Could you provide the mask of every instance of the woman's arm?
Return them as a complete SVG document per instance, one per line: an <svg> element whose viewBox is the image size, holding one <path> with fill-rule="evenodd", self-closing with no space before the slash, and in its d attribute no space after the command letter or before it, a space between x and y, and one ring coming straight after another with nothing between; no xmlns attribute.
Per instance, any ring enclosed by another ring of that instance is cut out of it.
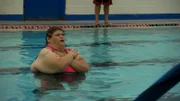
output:
<svg viewBox="0 0 180 101"><path fill-rule="evenodd" d="M34 72L35 72L34 69L36 68L39 72L46 73L50 74L55 73L63 72L66 67L72 63L73 59L74 56L75 58L75 55L71 52L62 57L61 57L50 50L46 49L42 49L44 50L41 50L38 57L31 66L31 71Z"/></svg>
<svg viewBox="0 0 180 101"><path fill-rule="evenodd" d="M49 65L53 67L53 66L57 68L57 72L63 72L65 68L71 64L73 60L74 56L71 52L62 57L58 55L53 52L50 52L45 58L46 61L45 62L49 64Z"/></svg>
<svg viewBox="0 0 180 101"><path fill-rule="evenodd" d="M70 66L76 70L78 72L88 72L89 68L88 63L84 60L82 56L78 55L74 58L74 59L70 65Z"/></svg>

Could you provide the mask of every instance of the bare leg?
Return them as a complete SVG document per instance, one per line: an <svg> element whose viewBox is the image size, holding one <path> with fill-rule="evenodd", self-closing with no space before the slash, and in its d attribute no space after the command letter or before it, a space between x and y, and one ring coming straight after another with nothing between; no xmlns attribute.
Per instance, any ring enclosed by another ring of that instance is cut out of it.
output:
<svg viewBox="0 0 180 101"><path fill-rule="evenodd" d="M110 25L111 23L110 24L108 20L109 12L109 5L104 5L104 15L105 19L104 23Z"/></svg>
<svg viewBox="0 0 180 101"><path fill-rule="evenodd" d="M101 5L95 5L95 23L96 25L99 24L99 16L101 8Z"/></svg>

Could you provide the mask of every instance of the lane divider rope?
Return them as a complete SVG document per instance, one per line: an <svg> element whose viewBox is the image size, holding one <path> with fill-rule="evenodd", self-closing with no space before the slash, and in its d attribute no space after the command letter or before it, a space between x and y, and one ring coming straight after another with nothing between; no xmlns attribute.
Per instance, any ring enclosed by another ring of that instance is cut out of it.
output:
<svg viewBox="0 0 180 101"><path fill-rule="evenodd" d="M176 23L170 23L166 24L122 24L106 25L59 25L58 27L65 29L72 29L87 28L98 28L109 27L124 28L139 28L154 27L180 27L180 24ZM45 25L46 26L40 25L11 25L13 26L7 25L0 25L0 29L48 29L48 28L53 26L49 26Z"/></svg>

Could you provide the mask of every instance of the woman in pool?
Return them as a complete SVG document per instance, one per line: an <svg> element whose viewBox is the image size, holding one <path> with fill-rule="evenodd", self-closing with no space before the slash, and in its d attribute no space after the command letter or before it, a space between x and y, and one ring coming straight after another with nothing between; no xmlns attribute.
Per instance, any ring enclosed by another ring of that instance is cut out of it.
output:
<svg viewBox="0 0 180 101"><path fill-rule="evenodd" d="M78 50L73 49L69 49L65 48L65 46L64 33L62 29L58 27L51 27L47 30L46 37L46 47L42 49L36 59L32 64L31 67L30 66L32 72L40 72L50 74L61 73L65 72L70 73L87 72L88 72L88 68L89 68L88 64L83 58L77 51Z"/></svg>

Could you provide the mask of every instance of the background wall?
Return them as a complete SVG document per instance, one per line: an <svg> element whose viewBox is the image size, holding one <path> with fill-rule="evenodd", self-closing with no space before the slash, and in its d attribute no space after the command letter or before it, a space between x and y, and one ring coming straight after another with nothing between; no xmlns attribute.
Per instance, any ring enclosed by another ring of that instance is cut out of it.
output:
<svg viewBox="0 0 180 101"><path fill-rule="evenodd" d="M67 20L94 20L94 7L93 0L51 0L51 4L52 6L47 6L50 2L49 0L0 0L0 20L22 20L30 18L33 19L39 18L38 19L44 18L43 20L49 19L54 20L52 19ZM113 5L111 5L110 10L110 14L109 19L112 20L124 20L151 19L180 19L180 0L113 0ZM104 19L103 12L103 8L101 11L100 19L102 20Z"/></svg>
<svg viewBox="0 0 180 101"><path fill-rule="evenodd" d="M180 19L180 0L113 0L113 5L110 6L110 14L109 19L112 20L129 20L148 19ZM68 20L88 20L94 20L94 7L93 0L66 0L66 17L64 17ZM100 18L102 20L105 18L103 17L105 16L101 15ZM103 9L101 9L101 14L104 14L103 13Z"/></svg>
<svg viewBox="0 0 180 101"><path fill-rule="evenodd" d="M23 0L0 0L0 20L20 20L21 19L22 21L23 17ZM12 14L14 16L11 16ZM10 16L8 16L9 14Z"/></svg>
<svg viewBox="0 0 180 101"><path fill-rule="evenodd" d="M23 14L23 0L0 0L0 14Z"/></svg>
<svg viewBox="0 0 180 101"><path fill-rule="evenodd" d="M110 8L110 13L113 14L152 14L175 13L180 13L180 0L113 0L113 4ZM93 0L66 0L66 14L94 14L94 7ZM103 8L101 11L101 14L103 14Z"/></svg>

